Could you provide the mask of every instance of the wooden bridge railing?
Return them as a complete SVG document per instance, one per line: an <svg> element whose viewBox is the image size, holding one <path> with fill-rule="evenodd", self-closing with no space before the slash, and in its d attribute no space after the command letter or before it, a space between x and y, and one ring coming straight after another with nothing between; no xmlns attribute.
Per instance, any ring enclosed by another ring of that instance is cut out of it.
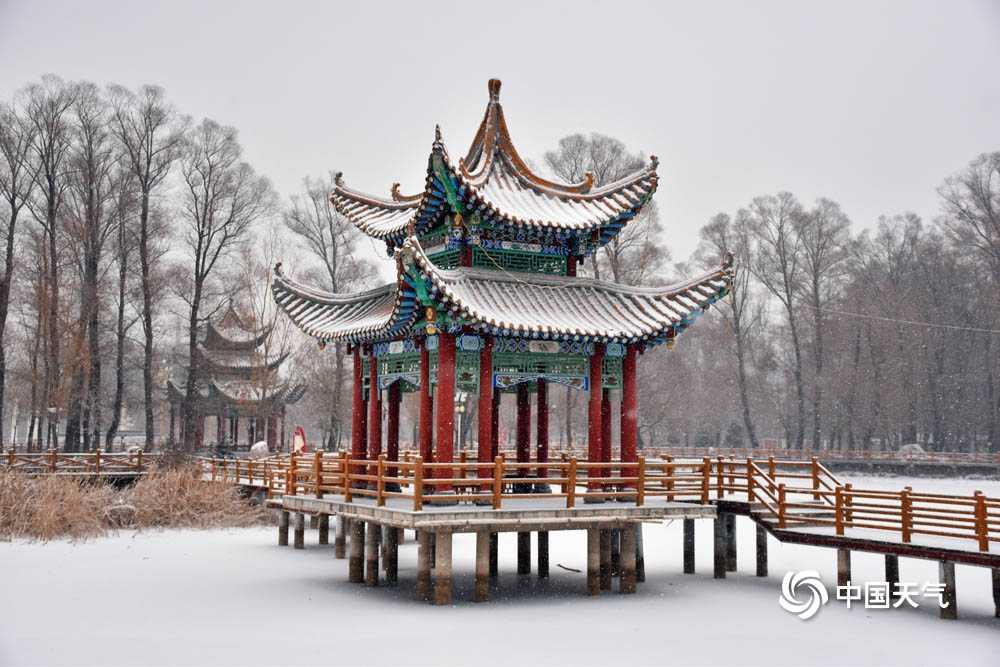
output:
<svg viewBox="0 0 1000 667"><path fill-rule="evenodd" d="M634 463L592 463L567 456L544 463L508 461L501 454L491 464L461 459L448 463L427 462L407 451L399 461L352 459L346 454L317 453L255 460L200 459L206 478L267 487L270 496L341 494L348 503L358 498L372 498L379 507L391 499L403 499L417 511L434 502L454 502L456 498L499 509L530 499L560 500L569 508L585 500L627 499L641 506L652 498L707 503L714 499L744 498L780 529L802 527L829 528L839 536L849 529L891 532L907 544L917 535L973 541L979 550L988 551L991 543L1000 542L1000 499L987 497L979 491L971 496L914 493L910 488L898 492L856 489L841 482L815 458L809 461L762 460L715 457L698 460L650 459L640 458Z"/></svg>
<svg viewBox="0 0 1000 667"><path fill-rule="evenodd" d="M801 461L810 461L814 458L829 461L844 461L902 463L928 463L946 465L965 465L1000 466L1000 453L947 451L943 452L901 452L889 450L881 451L867 450L863 451L830 449L806 449L802 450L766 448L760 449L717 447L671 446L646 448L647 457L701 458L707 455L714 457L720 456L744 459L751 457L759 459L774 457L784 461L796 460Z"/></svg>
<svg viewBox="0 0 1000 667"><path fill-rule="evenodd" d="M82 453L64 453L57 450L27 453L9 449L0 459L0 472L12 472L35 475L54 474L77 475L92 475L143 474L153 465L158 462L160 455L154 454L146 454L141 451L110 453L99 450Z"/></svg>

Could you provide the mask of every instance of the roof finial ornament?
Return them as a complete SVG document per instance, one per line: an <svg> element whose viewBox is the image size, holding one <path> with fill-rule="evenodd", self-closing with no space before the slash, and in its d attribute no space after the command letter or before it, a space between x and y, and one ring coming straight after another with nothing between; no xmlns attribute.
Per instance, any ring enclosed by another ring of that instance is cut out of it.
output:
<svg viewBox="0 0 1000 667"><path fill-rule="evenodd" d="M275 265L274 270L276 275L278 276L282 276L282 272L281 268L282 266L282 262L278 261Z"/></svg>
<svg viewBox="0 0 1000 667"><path fill-rule="evenodd" d="M334 176L334 181L335 185L339 187L343 185L343 171L337 171Z"/></svg>
<svg viewBox="0 0 1000 667"><path fill-rule="evenodd" d="M734 262L734 252L727 250L724 258L722 263L722 267L724 270L732 267Z"/></svg>
<svg viewBox="0 0 1000 667"><path fill-rule="evenodd" d="M502 84L501 80L497 79L489 79L488 85L490 96L490 102L499 102L499 97L500 89Z"/></svg>
<svg viewBox="0 0 1000 667"><path fill-rule="evenodd" d="M654 171L658 168L659 160L659 158L655 155L650 155L651 166Z"/></svg>
<svg viewBox="0 0 1000 667"><path fill-rule="evenodd" d="M436 123L435 130L435 142L440 142L442 141L441 130L440 125Z"/></svg>

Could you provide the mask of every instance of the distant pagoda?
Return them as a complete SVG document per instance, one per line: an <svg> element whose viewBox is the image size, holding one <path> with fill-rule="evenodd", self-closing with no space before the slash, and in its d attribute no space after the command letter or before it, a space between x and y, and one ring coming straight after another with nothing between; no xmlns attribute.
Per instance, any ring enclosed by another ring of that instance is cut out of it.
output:
<svg viewBox="0 0 1000 667"><path fill-rule="evenodd" d="M490 80L486 114L466 156L453 162L437 129L428 161L424 192L403 197L395 184L388 199L364 194L348 188L338 173L330 200L335 209L373 239L383 242L396 264L396 281L360 294L333 294L305 286L284 275L279 262L271 290L278 305L296 325L323 345L331 341L348 343L354 362L352 457L376 459L383 451L382 400L388 401L385 447L387 459L398 460L401 392L420 392L419 449L424 461L452 462L456 389L478 395L478 461L493 461L498 449L497 419L502 394L517 395L516 460L530 462L530 393L537 394L537 461L548 461L548 383L552 382L589 392L589 461L611 462L611 395L617 392L621 401L620 460L635 461L637 438L636 358L644 350L665 343L669 349L682 331L732 288L731 254L718 267L684 282L665 287L639 288L576 276L578 263L613 239L647 204L657 186L657 159L620 181L596 187L590 173L582 183L569 185L550 182L533 173L513 147L499 100L500 80ZM434 409L437 414L436 435L432 429Z"/></svg>
<svg viewBox="0 0 1000 667"><path fill-rule="evenodd" d="M207 323L205 338L196 348L196 363L199 370L197 415L198 432L195 439L198 446L204 446L206 416L214 418L216 430L215 443L246 444L265 439L271 449L285 442L285 407L300 400L305 390L305 385L281 380L278 371L287 355L268 353L264 348L271 327L257 330L246 324L236 312L231 302L220 321ZM183 419L179 419L185 397L185 383L168 381L167 390L170 407L170 438L183 439ZM240 437L240 418L246 418L245 441ZM179 422L181 433L175 433L175 425Z"/></svg>

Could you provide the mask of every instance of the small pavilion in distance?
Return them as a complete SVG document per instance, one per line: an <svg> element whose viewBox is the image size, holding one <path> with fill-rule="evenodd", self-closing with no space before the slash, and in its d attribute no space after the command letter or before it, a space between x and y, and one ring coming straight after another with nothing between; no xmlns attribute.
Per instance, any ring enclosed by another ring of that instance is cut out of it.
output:
<svg viewBox="0 0 1000 667"><path fill-rule="evenodd" d="M270 353L265 347L271 328L257 329L246 324L230 303L226 311L218 321L208 323L204 340L198 345L196 363L199 369L198 430L196 442L204 446L206 416L215 420L215 443L227 443L234 446L265 440L272 451L286 440L285 406L296 403L305 392L305 385L282 380L278 371L287 355ZM185 394L185 382L167 381L167 391L170 408L170 438L183 439L184 420L180 418ZM246 426L241 433L241 418Z"/></svg>
<svg viewBox="0 0 1000 667"><path fill-rule="evenodd" d="M620 461L637 461L637 359L645 350L664 343L670 349L679 335L732 288L731 255L719 267L685 281L664 287L638 288L577 276L577 264L612 240L646 205L657 187L656 160L617 182L595 187L592 174L578 184L556 184L533 173L514 148L499 100L501 81L489 81L489 106L467 154L456 162L449 155L438 127L428 160L424 191L405 197L394 184L388 199L351 190L338 173L330 200L334 208L373 240L383 243L396 264L396 281L360 294L330 294L295 282L277 266L272 291L277 303L298 327L322 346L331 341L349 343L354 369L351 457L399 460L399 406L404 392L419 392L419 451L424 461L452 463L454 454L455 392L462 391L478 396L478 461L489 462L498 454L498 409L503 394L514 394L517 406L516 461L531 461L530 424L531 394L535 396L537 420L535 455L538 462L548 461L548 391L552 382L588 392L588 457L590 462L612 462L612 389L620 395Z"/></svg>

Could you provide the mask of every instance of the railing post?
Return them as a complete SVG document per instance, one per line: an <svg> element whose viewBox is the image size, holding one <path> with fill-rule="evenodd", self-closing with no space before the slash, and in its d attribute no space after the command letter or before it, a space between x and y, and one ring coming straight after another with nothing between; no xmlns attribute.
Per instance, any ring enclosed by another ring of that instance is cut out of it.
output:
<svg viewBox="0 0 1000 667"><path fill-rule="evenodd" d="M211 460L211 481L214 482L216 481L216 460L214 455Z"/></svg>
<svg viewBox="0 0 1000 667"><path fill-rule="evenodd" d="M980 551L985 552L989 551L989 532L987 516L986 498L981 491L975 491L974 498L976 502L975 509L975 518L976 534L978 541Z"/></svg>
<svg viewBox="0 0 1000 667"><path fill-rule="evenodd" d="M907 543L911 542L912 502L910 497L911 487L905 487L900 495L901 505L901 526L902 542Z"/></svg>
<svg viewBox="0 0 1000 667"><path fill-rule="evenodd" d="M414 466L414 511L421 511L423 503L424 480L423 469L423 460L421 456L417 456L413 458Z"/></svg>
<svg viewBox="0 0 1000 667"><path fill-rule="evenodd" d="M493 509L500 509L501 505L503 468L504 464L503 457L498 455L495 459L493 473Z"/></svg>
<svg viewBox="0 0 1000 667"><path fill-rule="evenodd" d="M351 465L349 455L346 455L344 462L344 498L346 503L352 502L352 486L351 477L353 469Z"/></svg>
<svg viewBox="0 0 1000 667"><path fill-rule="evenodd" d="M786 493L785 484L778 484L778 527L783 529L786 528Z"/></svg>
<svg viewBox="0 0 1000 667"><path fill-rule="evenodd" d="M752 473L754 462L752 457L747 457L746 462L747 488L747 493L748 503L753 503L755 499L753 475Z"/></svg>
<svg viewBox="0 0 1000 667"><path fill-rule="evenodd" d="M637 457L638 467L637 493L636 500L637 507L643 506L644 500L645 478L646 461L644 456Z"/></svg>
<svg viewBox="0 0 1000 667"><path fill-rule="evenodd" d="M384 492L385 488L385 454L380 454L378 459L376 468L377 472L376 491L376 502L377 506L384 506L385 502Z"/></svg>
<svg viewBox="0 0 1000 667"><path fill-rule="evenodd" d="M718 467L717 472L717 482L716 497L721 499L724 495L725 478L724 475L724 459L721 455L717 457L717 463Z"/></svg>
<svg viewBox="0 0 1000 667"><path fill-rule="evenodd" d="M813 501L817 503L820 499L820 496L818 492L820 484L819 479L820 466L818 457L813 456L811 460L812 466L812 481L814 493L813 494Z"/></svg>
<svg viewBox="0 0 1000 667"><path fill-rule="evenodd" d="M853 503L851 494L853 489L853 484L849 483L844 484L845 493L844 502L844 508L845 522L850 525L853 521L852 502Z"/></svg>
<svg viewBox="0 0 1000 667"><path fill-rule="evenodd" d="M58 458L58 453L56 449L50 449L50 472L54 474L57 472Z"/></svg>
<svg viewBox="0 0 1000 667"><path fill-rule="evenodd" d="M315 497L319 499L323 498L323 452L317 449L315 452Z"/></svg>
<svg viewBox="0 0 1000 667"><path fill-rule="evenodd" d="M97 449L94 453L94 462L95 474L100 474L101 456L101 450Z"/></svg>
<svg viewBox="0 0 1000 667"><path fill-rule="evenodd" d="M577 471L577 460L575 456L569 459L569 463L567 489L567 508L573 508L575 505L576 485Z"/></svg>
<svg viewBox="0 0 1000 667"><path fill-rule="evenodd" d="M776 471L775 457L771 454L768 458L768 474L771 479L774 480Z"/></svg>
<svg viewBox="0 0 1000 667"><path fill-rule="evenodd" d="M298 464L296 451L293 451L289 453L288 483L286 483L286 494L291 495L297 495L297 470Z"/></svg>
<svg viewBox="0 0 1000 667"><path fill-rule="evenodd" d="M835 491L835 515L836 535L844 535L844 489L842 486L838 486Z"/></svg>
<svg viewBox="0 0 1000 667"><path fill-rule="evenodd" d="M8 450L7 454L8 462L8 469L13 469L15 464L15 451L13 447Z"/></svg>
<svg viewBox="0 0 1000 667"><path fill-rule="evenodd" d="M701 500L702 504L708 504L709 500L711 468L711 460L708 456L703 458L702 495Z"/></svg>
<svg viewBox="0 0 1000 667"><path fill-rule="evenodd" d="M348 454L346 450L342 450L339 454L339 471L340 473L339 478L342 482L341 493L346 496L346 487L348 486L346 482L348 469Z"/></svg>

